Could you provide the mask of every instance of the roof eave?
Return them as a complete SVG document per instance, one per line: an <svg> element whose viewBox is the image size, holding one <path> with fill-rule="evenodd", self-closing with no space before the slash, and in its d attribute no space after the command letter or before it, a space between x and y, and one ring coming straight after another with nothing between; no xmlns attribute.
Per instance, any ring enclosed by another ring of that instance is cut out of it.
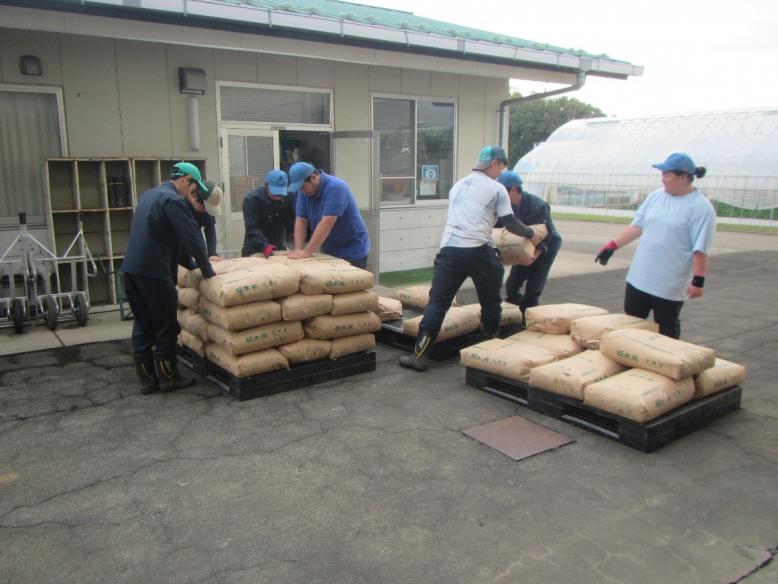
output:
<svg viewBox="0 0 778 584"><path fill-rule="evenodd" d="M589 75L621 79L642 75L643 68L624 61L509 45L393 28L360 22L327 18L314 14L303 14L243 5L229 5L208 0L168 0L155 7L148 0L140 7L108 2L104 0L0 0L0 4L5 4L118 18L265 35L304 40L312 40L393 51L459 59L560 72L584 72Z"/></svg>

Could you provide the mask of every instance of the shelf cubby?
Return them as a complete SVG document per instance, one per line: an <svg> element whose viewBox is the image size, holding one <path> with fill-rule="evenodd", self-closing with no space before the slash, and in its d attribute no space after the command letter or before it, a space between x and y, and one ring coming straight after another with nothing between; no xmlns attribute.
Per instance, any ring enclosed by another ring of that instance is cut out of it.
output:
<svg viewBox="0 0 778 584"><path fill-rule="evenodd" d="M58 277L62 292L86 291L92 304L117 303L114 275L125 255L134 210L142 193L168 179L173 164L183 159L176 157L140 157L136 158L53 158L46 160L45 170L50 236L53 252L61 258L79 230L83 231L85 241L98 267L96 276L85 278L83 274L84 264L77 264L75 268L76 285L74 289L71 277L74 269L70 263L59 264ZM204 175L205 159L186 159L198 167ZM80 249L75 249L73 255L80 255Z"/></svg>
<svg viewBox="0 0 778 584"><path fill-rule="evenodd" d="M78 196L80 204L79 208L83 210L94 210L107 208L105 169L104 162L100 160L76 160L78 187Z"/></svg>

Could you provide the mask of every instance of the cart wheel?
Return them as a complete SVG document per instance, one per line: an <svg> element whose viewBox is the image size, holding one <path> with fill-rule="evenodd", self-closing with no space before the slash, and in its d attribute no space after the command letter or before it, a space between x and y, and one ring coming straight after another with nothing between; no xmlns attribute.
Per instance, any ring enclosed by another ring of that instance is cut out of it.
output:
<svg viewBox="0 0 778 584"><path fill-rule="evenodd" d="M14 299L12 302L12 314L13 324L15 332L19 334L23 332L24 320L24 308L21 299Z"/></svg>
<svg viewBox="0 0 778 584"><path fill-rule="evenodd" d="M56 330L58 323L58 306L55 298L51 295L46 295L44 301L44 311L47 327L52 331Z"/></svg>
<svg viewBox="0 0 778 584"><path fill-rule="evenodd" d="M73 309L78 325L82 327L87 324L89 313L89 309L86 294L83 292L77 292L75 295Z"/></svg>

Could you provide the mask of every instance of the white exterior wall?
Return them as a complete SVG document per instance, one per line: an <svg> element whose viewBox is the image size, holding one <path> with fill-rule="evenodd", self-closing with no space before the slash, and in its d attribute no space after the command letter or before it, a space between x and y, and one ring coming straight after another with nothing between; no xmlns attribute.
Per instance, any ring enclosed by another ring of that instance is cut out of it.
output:
<svg viewBox="0 0 778 584"><path fill-rule="evenodd" d="M0 29L0 84L60 86L63 92L68 157L207 157L206 173L213 180L220 180L216 95L216 81L226 81L326 88L333 90L333 115L335 131L361 131L370 129L371 99L374 93L455 99L457 106L456 180L469 172L480 147L498 140L498 103L508 96L508 77L485 77L296 56L201 47L131 39L98 37L59 32ZM446 200L381 211L379 236L380 268L383 272L431 266L445 221ZM187 96L178 91L178 67L195 67L206 71L208 91L199 100L201 149L196 152L189 148ZM34 54L42 59L43 76L23 77L17 68L21 54ZM219 238L222 242L226 229L242 228L222 217ZM367 191L359 188L360 207L369 207ZM418 58L397 54L396 61L406 63ZM190 40L196 36L196 30L188 29ZM471 69L481 71L482 65L473 64ZM288 45L289 41L280 38L275 42Z"/></svg>

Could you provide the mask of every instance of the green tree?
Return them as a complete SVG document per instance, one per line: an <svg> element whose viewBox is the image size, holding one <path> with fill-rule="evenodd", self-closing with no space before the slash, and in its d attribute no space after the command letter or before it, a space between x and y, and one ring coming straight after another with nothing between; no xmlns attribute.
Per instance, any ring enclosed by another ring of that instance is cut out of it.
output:
<svg viewBox="0 0 778 584"><path fill-rule="evenodd" d="M599 108L571 97L560 97L534 100L510 107L509 124L509 149L510 167L512 168L519 159L532 149L537 143L545 141L552 132L570 120L606 116ZM519 98L519 93L513 95Z"/></svg>

